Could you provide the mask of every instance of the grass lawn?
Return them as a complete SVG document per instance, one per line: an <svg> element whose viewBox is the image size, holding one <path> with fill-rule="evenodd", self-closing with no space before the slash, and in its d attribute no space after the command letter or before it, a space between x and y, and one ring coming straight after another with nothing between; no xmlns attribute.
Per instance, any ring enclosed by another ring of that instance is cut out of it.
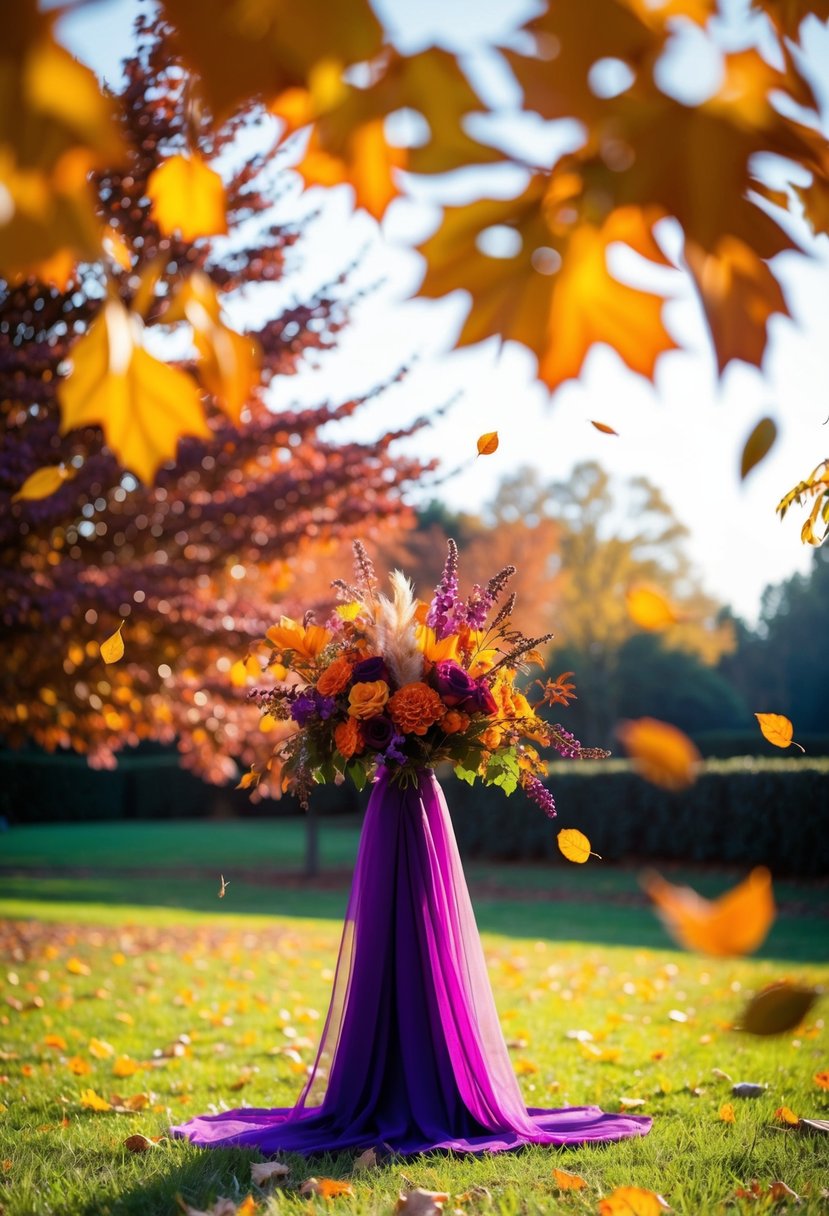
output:
<svg viewBox="0 0 829 1216"><path fill-rule="evenodd" d="M802 1196L798 1213L827 1212L829 1138L786 1127L774 1115L784 1104L801 1117L829 1119L829 1094L813 1078L829 1066L824 1001L794 1033L763 1041L728 1029L749 991L785 975L829 986L823 895L818 887L776 886L785 908L761 956L748 961L710 960L671 951L653 914L636 900L636 873L606 868L468 867L483 893L476 906L505 1035L529 1106L594 1103L616 1111L624 1099L656 1120L648 1138L599 1148L539 1149L480 1158L433 1155L352 1174L353 1154L307 1162L294 1156L286 1186L261 1189L251 1184L249 1151L202 1151L166 1138L148 1153L132 1154L123 1144L129 1135L163 1136L168 1125L221 1106L291 1104L313 1056L329 994L345 897L343 880L327 888L265 882L274 854L302 858L302 825L271 821L234 834L225 824L141 825L16 829L1 838L2 864L20 871L0 884L0 1173L0 1210L4 1216L175 1216L178 1196L202 1211L223 1195L240 1203L252 1192L258 1214L392 1213L400 1189L410 1184L452 1195L447 1207L475 1216L597 1212L600 1197L632 1184L662 1192L677 1214L786 1211L787 1203L736 1199L738 1188L781 1180ZM330 1202L299 1196L297 1185L311 1175L352 1181L355 1195ZM353 854L353 824L321 835L327 865L345 865ZM81 1100L87 1089L111 1102L116 1094L142 1106L132 1114L93 1110ZM730 1082L716 1072L769 1086L759 1099L732 1098ZM560 1193L552 1176L554 1166L583 1176L586 1189ZM177 848L197 857L203 876L176 878ZM41 872L50 866L75 866L95 852L90 876ZM708 891L728 885L727 875L692 880ZM225 900L217 900L218 872L231 880ZM734 1122L719 1118L725 1103L734 1107ZM495 880L514 897L494 898ZM582 1044L571 1032L593 1035Z"/></svg>

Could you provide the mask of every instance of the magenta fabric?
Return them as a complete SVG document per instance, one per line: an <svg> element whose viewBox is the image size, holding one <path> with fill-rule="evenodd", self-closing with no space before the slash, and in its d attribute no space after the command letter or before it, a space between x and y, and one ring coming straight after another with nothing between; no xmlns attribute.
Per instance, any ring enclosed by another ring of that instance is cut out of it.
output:
<svg viewBox="0 0 829 1216"><path fill-rule="evenodd" d="M171 1131L203 1147L245 1146L269 1154L286 1151L307 1154L376 1147L407 1155L435 1149L471 1152L505 1150L528 1144L567 1145L644 1135L651 1126L648 1117L606 1114L596 1107L572 1107L556 1110L525 1108L499 1025L478 932L443 792L430 770L419 774L418 783L401 789L383 770L373 789L364 823L340 949L331 1002L318 1054L307 1084L294 1108L266 1109L248 1107L194 1118Z"/></svg>

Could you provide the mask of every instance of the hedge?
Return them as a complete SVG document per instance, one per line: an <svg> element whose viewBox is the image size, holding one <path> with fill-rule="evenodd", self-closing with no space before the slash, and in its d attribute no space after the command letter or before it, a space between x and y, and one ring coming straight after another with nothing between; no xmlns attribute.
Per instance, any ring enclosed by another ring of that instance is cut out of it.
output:
<svg viewBox="0 0 829 1216"><path fill-rule="evenodd" d="M805 758L791 759L740 758L706 761L695 784L681 793L670 793L643 781L626 761L566 762L551 765L548 784L556 799L558 815L552 822L517 793L507 800L496 790L446 782L446 791L461 849L467 856L496 860L542 860L568 864L558 852L555 838L559 828L576 827L587 834L597 852L607 861L669 860L749 866L765 863L778 875L829 876L829 760Z"/></svg>

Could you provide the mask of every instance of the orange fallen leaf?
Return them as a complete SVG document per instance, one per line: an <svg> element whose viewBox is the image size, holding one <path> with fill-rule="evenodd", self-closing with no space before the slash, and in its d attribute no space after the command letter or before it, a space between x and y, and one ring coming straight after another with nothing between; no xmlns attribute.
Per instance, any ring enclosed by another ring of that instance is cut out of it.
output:
<svg viewBox="0 0 829 1216"><path fill-rule="evenodd" d="M82 1057L78 1056L74 1056L67 1060L67 1068L75 1075L80 1076L87 1075L92 1072L92 1067L90 1063Z"/></svg>
<svg viewBox="0 0 829 1216"><path fill-rule="evenodd" d="M728 1123L735 1123L735 1113L733 1105L734 1104L728 1103L721 1105L718 1116L721 1121Z"/></svg>
<svg viewBox="0 0 829 1216"><path fill-rule="evenodd" d="M629 586L625 596L628 615L637 626L648 631L658 631L677 623L679 619L677 611L662 591L655 587L642 583Z"/></svg>
<svg viewBox="0 0 829 1216"><path fill-rule="evenodd" d="M481 435L477 441L477 450L479 455L491 455L499 448L499 437L498 432L488 432Z"/></svg>
<svg viewBox="0 0 829 1216"><path fill-rule="evenodd" d="M562 1190L580 1190L586 1188L587 1184L585 1180L580 1176L554 1167L553 1172L553 1177L558 1188Z"/></svg>
<svg viewBox="0 0 829 1216"><path fill-rule="evenodd" d="M81 960L75 957L70 957L66 963L66 970L71 974L82 976L88 976L92 973L89 966Z"/></svg>
<svg viewBox="0 0 829 1216"><path fill-rule="evenodd" d="M589 838L577 829L562 829L557 835L558 848L565 858L577 864L584 864L590 856L594 856L601 860L600 856L591 850Z"/></svg>
<svg viewBox="0 0 829 1216"><path fill-rule="evenodd" d="M63 1036L56 1034L48 1034L43 1041L45 1047L52 1047L61 1050L66 1050L67 1046L67 1042Z"/></svg>
<svg viewBox="0 0 829 1216"><path fill-rule="evenodd" d="M239 1206L236 1212L235 1216L255 1216L256 1210L256 1203L251 1194L248 1194Z"/></svg>
<svg viewBox="0 0 829 1216"><path fill-rule="evenodd" d="M28 476L19 489L12 497L12 502L23 500L40 500L50 496L67 481L72 479L75 475L75 470L61 465L40 468Z"/></svg>
<svg viewBox="0 0 829 1216"><path fill-rule="evenodd" d="M766 937L775 917L775 908L769 870L757 866L744 881L714 900L707 900L690 888L674 886L652 871L643 876L642 885L655 904L666 928L676 942L685 948L720 957L746 955L757 949Z"/></svg>
<svg viewBox="0 0 829 1216"><path fill-rule="evenodd" d="M825 1090L829 1090L829 1070L822 1070L815 1074L813 1080L818 1087Z"/></svg>
<svg viewBox="0 0 829 1216"><path fill-rule="evenodd" d="M618 432L610 426L602 422L594 420L591 420L591 425L601 433L611 435L618 437Z"/></svg>
<svg viewBox="0 0 829 1216"><path fill-rule="evenodd" d="M781 1106L774 1111L774 1119L787 1125L796 1126L800 1124L800 1119L788 1106Z"/></svg>
<svg viewBox="0 0 829 1216"><path fill-rule="evenodd" d="M777 747L786 748L793 745L805 754L805 749L793 739L793 726L790 720L784 715L765 713L755 713L761 732L768 742Z"/></svg>
<svg viewBox="0 0 829 1216"><path fill-rule="evenodd" d="M120 1078L125 1078L133 1075L141 1070L141 1065L127 1056L120 1056L113 1062L113 1076Z"/></svg>
<svg viewBox="0 0 829 1216"><path fill-rule="evenodd" d="M621 722L617 728L617 733L640 775L652 783L674 791L686 788L695 781L698 763L701 759L699 752L690 739L676 727L656 719L646 717L640 719Z"/></svg>
<svg viewBox="0 0 829 1216"><path fill-rule="evenodd" d="M771 418L766 417L760 420L752 431L744 447L741 458L740 476L743 481L748 474L769 452L777 437L777 427Z"/></svg>
<svg viewBox="0 0 829 1216"><path fill-rule="evenodd" d="M354 1196L353 1188L350 1183L326 1178L319 1179L311 1178L300 1184L299 1193L303 1195L318 1195L327 1200L344 1196Z"/></svg>
<svg viewBox="0 0 829 1216"><path fill-rule="evenodd" d="M110 664L116 662L122 658L125 652L125 648L122 633L124 621L121 621L116 631L105 640L100 646L100 651L101 657L105 663Z"/></svg>
<svg viewBox="0 0 829 1216"><path fill-rule="evenodd" d="M109 1058L115 1054L115 1050L113 1046L107 1042L93 1037L88 1044L88 1050L90 1054L96 1058L101 1060Z"/></svg>
<svg viewBox="0 0 829 1216"><path fill-rule="evenodd" d="M599 1216L660 1216L670 1209L664 1198L655 1192L637 1187L618 1187L606 1198L600 1201L598 1209Z"/></svg>
<svg viewBox="0 0 829 1216"><path fill-rule="evenodd" d="M146 192L151 201L151 216L166 236L178 234L186 243L201 237L227 233L225 195L221 177L195 153L188 156L176 155L164 161L154 169L148 178Z"/></svg>

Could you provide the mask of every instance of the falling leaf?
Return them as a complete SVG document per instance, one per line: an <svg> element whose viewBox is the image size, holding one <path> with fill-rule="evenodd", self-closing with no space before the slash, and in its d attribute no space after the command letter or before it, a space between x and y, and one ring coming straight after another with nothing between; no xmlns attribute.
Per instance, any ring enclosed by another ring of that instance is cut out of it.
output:
<svg viewBox="0 0 829 1216"><path fill-rule="evenodd" d="M353 1166L353 1171L358 1171L375 1168L378 1164L378 1157L375 1148L368 1148L355 1159Z"/></svg>
<svg viewBox="0 0 829 1216"><path fill-rule="evenodd" d="M117 301L110 298L88 330L70 350L71 370L58 386L62 435L78 427L102 426L107 443L122 464L145 482L152 482L159 465L175 456L179 439L184 435L210 437L195 381L184 372L153 357L141 346L141 322Z"/></svg>
<svg viewBox="0 0 829 1216"><path fill-rule="evenodd" d="M621 722L617 728L617 733L640 775L652 783L674 791L683 789L694 783L701 756L692 741L679 729L667 723L651 718L645 718Z"/></svg>
<svg viewBox="0 0 829 1216"><path fill-rule="evenodd" d="M600 1201L598 1208L599 1216L660 1216L671 1209L662 1196L652 1191L636 1187L618 1187L608 1197Z"/></svg>
<svg viewBox="0 0 829 1216"><path fill-rule="evenodd" d="M146 192L151 201L151 216L165 236L178 236L186 242L227 232L224 189L221 177L196 154L192 153L188 156L176 155L164 161L153 170L147 181Z"/></svg>
<svg viewBox="0 0 829 1216"><path fill-rule="evenodd" d="M673 605L659 589L645 584L635 584L626 590L625 597L628 615L637 626L648 631L659 631L677 623L679 616Z"/></svg>
<svg viewBox="0 0 829 1216"><path fill-rule="evenodd" d="M813 1079L815 1083L820 1089L829 1090L829 1070L822 1070L814 1075Z"/></svg>
<svg viewBox="0 0 829 1216"><path fill-rule="evenodd" d="M751 953L759 947L765 939L774 920L775 908L769 870L757 866L744 881L714 900L707 900L690 888L674 886L655 873L649 872L642 877L642 885L655 904L668 932L682 947L715 956L739 956Z"/></svg>
<svg viewBox="0 0 829 1216"><path fill-rule="evenodd" d="M212 394L221 408L237 426L240 422L243 407L248 403L252 390L258 382L261 351L255 340L229 327L223 319L219 295L215 286L204 272L194 272L184 283L175 297L165 320L186 320L193 326L193 341L199 355L198 375L206 390Z"/></svg>
<svg viewBox="0 0 829 1216"><path fill-rule="evenodd" d="M782 981L770 985L758 992L746 1005L737 1021L737 1029L751 1034L764 1036L784 1033L798 1026L820 995L820 990L786 981Z"/></svg>
<svg viewBox="0 0 829 1216"><path fill-rule="evenodd" d="M251 1181L258 1186L262 1186L266 1182L278 1178L284 1178L289 1176L291 1171L289 1166L283 1163L276 1161L270 1162L258 1163L251 1163Z"/></svg>
<svg viewBox="0 0 829 1216"><path fill-rule="evenodd" d="M771 418L765 417L758 423L747 440L742 454L740 475L742 481L754 467L765 458L775 441L777 434L777 427Z"/></svg>
<svg viewBox="0 0 829 1216"><path fill-rule="evenodd" d="M99 1095L93 1089L89 1088L82 1091L80 1098L80 1102L83 1107L99 1112L104 1112L112 1110L112 1105Z"/></svg>
<svg viewBox="0 0 829 1216"><path fill-rule="evenodd" d="M609 425L599 421L591 420L591 425L601 433L616 436L618 437L618 432Z"/></svg>
<svg viewBox="0 0 829 1216"><path fill-rule="evenodd" d="M718 1115L719 1120L726 1123L735 1123L735 1113L733 1104L729 1103L725 1103L720 1107Z"/></svg>
<svg viewBox="0 0 829 1216"><path fill-rule="evenodd" d="M136 1133L126 1138L123 1142L123 1146L133 1153L142 1153L159 1147L158 1143L139 1133Z"/></svg>
<svg viewBox="0 0 829 1216"><path fill-rule="evenodd" d="M12 497L12 502L23 500L40 500L50 496L67 481L72 479L75 475L75 469L60 465L43 467L28 476L20 488Z"/></svg>
<svg viewBox="0 0 829 1216"><path fill-rule="evenodd" d="M438 1216L443 1210L443 1206L449 1199L449 1194L441 1192L433 1192L419 1188L414 1188L408 1191L400 1193L395 1211L410 1216Z"/></svg>
<svg viewBox="0 0 829 1216"><path fill-rule="evenodd" d="M784 715L768 713L755 713L761 732L768 742L779 748L787 748L793 745L805 754L805 749L793 739L793 723Z"/></svg>
<svg viewBox="0 0 829 1216"><path fill-rule="evenodd" d="M225 881L223 875L220 875L220 887L218 893L218 898L224 898L227 889L230 883Z"/></svg>
<svg viewBox="0 0 829 1216"><path fill-rule="evenodd" d="M100 651L101 657L105 663L110 664L119 661L123 656L125 652L125 647L122 635L124 622L122 619L116 631L100 644Z"/></svg>
<svg viewBox="0 0 829 1216"><path fill-rule="evenodd" d="M318 1179L312 1177L302 1183L298 1192L303 1195L318 1195L327 1200L344 1196L353 1196L354 1192L350 1183L326 1178Z"/></svg>
<svg viewBox="0 0 829 1216"><path fill-rule="evenodd" d="M557 835L557 843L560 851L569 861L579 864L585 863L591 855L601 859L599 855L591 851L589 838L577 829L561 829Z"/></svg>
<svg viewBox="0 0 829 1216"><path fill-rule="evenodd" d="M554 1167L552 1172L555 1183L560 1190L580 1190L587 1187L587 1183L581 1176Z"/></svg>
<svg viewBox="0 0 829 1216"><path fill-rule="evenodd" d="M488 432L481 435L477 441L477 450L479 455L491 455L499 448L499 439L498 432Z"/></svg>
<svg viewBox="0 0 829 1216"><path fill-rule="evenodd" d="M800 1122L800 1118L787 1106L783 1106L776 1109L774 1113L775 1120L793 1126L798 1126Z"/></svg>

